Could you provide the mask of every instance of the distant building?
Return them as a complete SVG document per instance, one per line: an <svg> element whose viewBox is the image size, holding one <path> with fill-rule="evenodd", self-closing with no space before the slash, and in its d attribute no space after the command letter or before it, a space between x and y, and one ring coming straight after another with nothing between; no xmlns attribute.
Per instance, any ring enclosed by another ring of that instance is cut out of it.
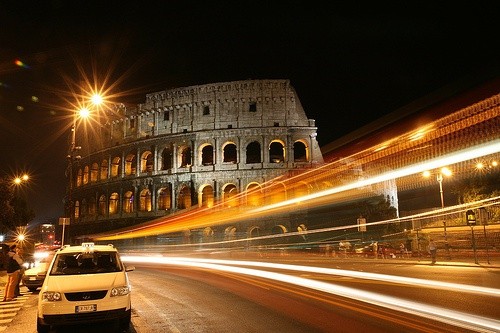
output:
<svg viewBox="0 0 500 333"><path fill-rule="evenodd" d="M200 85L166 90L147 94L145 103L132 107L117 105L102 118L99 125L90 125L85 129L80 127L76 132L81 158L74 163L72 199L74 203L74 223L69 227L72 236L111 230L147 221L193 207L209 207L220 200L231 206L231 200L236 194L259 189L264 183L288 172L312 168L324 162L316 137L317 128L314 120L307 118L297 94L288 80L246 80ZM262 199L256 194L245 196L246 205L258 205Z"/></svg>

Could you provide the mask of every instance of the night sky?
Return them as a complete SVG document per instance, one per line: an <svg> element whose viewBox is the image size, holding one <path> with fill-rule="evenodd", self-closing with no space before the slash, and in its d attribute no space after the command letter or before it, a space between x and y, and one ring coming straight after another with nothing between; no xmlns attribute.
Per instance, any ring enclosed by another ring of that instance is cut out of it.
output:
<svg viewBox="0 0 500 333"><path fill-rule="evenodd" d="M112 101L132 105L144 102L146 94L164 89L217 82L251 79L289 79L296 90L308 117L316 120L319 144L323 146L336 139L446 85L467 77L488 76L498 71L499 47L498 11L494 1L457 1L451 2L423 1L244 1L188 1L93 1L89 0L0 1L0 168L5 178L27 170L32 178L22 193L37 215L36 222L62 216L69 129L80 84L85 81L104 89Z"/></svg>

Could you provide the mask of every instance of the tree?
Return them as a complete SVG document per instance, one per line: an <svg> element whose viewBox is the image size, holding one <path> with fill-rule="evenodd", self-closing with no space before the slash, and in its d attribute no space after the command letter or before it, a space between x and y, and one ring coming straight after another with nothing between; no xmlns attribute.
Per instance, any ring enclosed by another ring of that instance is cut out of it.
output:
<svg viewBox="0 0 500 333"><path fill-rule="evenodd" d="M11 182L5 179L0 178L0 228L2 233L6 233L7 231L14 230L15 226L13 218L14 216L14 208L12 205L12 201L14 197L14 194Z"/></svg>

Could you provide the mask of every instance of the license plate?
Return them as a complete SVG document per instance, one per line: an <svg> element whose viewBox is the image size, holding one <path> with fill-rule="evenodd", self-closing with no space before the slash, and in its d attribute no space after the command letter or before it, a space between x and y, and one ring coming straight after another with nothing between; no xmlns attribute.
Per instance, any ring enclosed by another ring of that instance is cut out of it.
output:
<svg viewBox="0 0 500 333"><path fill-rule="evenodd" d="M92 304L88 305L83 305L75 306L75 312L77 313L86 312L90 312L97 311L97 305L95 304Z"/></svg>

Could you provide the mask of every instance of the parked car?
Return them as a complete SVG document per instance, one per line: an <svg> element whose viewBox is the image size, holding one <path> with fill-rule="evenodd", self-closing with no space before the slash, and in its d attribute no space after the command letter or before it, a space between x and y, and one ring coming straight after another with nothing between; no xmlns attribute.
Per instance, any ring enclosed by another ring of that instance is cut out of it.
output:
<svg viewBox="0 0 500 333"><path fill-rule="evenodd" d="M42 286L43 282L44 282L47 270L55 254L55 251L48 251L42 256L38 262L36 262L34 267L26 270L22 277L22 281L23 285L27 287L30 291L34 292L35 291Z"/></svg>
<svg viewBox="0 0 500 333"><path fill-rule="evenodd" d="M118 320L121 331L128 329L131 319L131 288L128 277L127 272L136 269L132 266L126 267L121 261L118 251L113 245L96 245L92 243L84 243L80 246L65 246L57 251L49 267L38 298L37 329L39 333L49 333L52 326L56 327L62 325L74 325L107 321Z"/></svg>

